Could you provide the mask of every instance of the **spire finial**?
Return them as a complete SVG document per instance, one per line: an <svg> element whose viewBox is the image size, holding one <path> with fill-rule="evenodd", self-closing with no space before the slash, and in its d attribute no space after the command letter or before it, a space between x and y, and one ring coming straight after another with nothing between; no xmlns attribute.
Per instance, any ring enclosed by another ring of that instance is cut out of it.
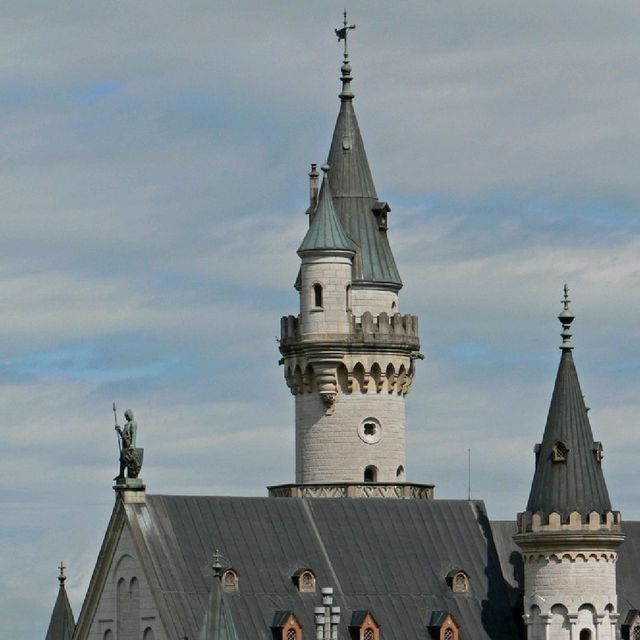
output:
<svg viewBox="0 0 640 640"><path fill-rule="evenodd" d="M338 41L344 41L343 63L341 69L342 74L341 78L342 84L342 90L339 96L342 100L351 100L354 96L351 90L350 83L352 79L351 72L351 67L349 62L347 45L348 31L356 28L356 24L348 25L347 18L347 12L345 8L343 16L343 27L335 29L335 33L338 37Z"/></svg>
<svg viewBox="0 0 640 640"><path fill-rule="evenodd" d="M66 576L64 574L64 572L66 568L61 560L59 567L58 566L59 572L59 574L58 579L60 583L61 588L66 580Z"/></svg>
<svg viewBox="0 0 640 640"><path fill-rule="evenodd" d="M563 341L560 347L561 350L566 351L570 351L574 348L571 340L572 334L570 328L575 317L569 307L571 301L569 298L569 287L565 282L564 286L563 309L558 317L563 327L561 334Z"/></svg>
<svg viewBox="0 0 640 640"><path fill-rule="evenodd" d="M214 575L219 578L222 572L222 567L221 562L222 556L217 548L216 549L212 558L213 562L212 567L214 571Z"/></svg>

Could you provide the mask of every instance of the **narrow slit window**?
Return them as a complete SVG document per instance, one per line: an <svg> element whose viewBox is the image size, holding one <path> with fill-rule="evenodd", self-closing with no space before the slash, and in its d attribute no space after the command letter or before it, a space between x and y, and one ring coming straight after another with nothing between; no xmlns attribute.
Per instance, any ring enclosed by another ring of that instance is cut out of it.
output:
<svg viewBox="0 0 640 640"><path fill-rule="evenodd" d="M317 283L313 285L314 303L314 308L322 308L323 304L323 296L322 285Z"/></svg>

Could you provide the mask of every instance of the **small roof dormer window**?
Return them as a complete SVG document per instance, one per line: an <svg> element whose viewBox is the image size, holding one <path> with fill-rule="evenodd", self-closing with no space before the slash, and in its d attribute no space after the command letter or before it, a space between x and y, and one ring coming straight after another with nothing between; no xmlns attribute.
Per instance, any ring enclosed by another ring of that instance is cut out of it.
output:
<svg viewBox="0 0 640 640"><path fill-rule="evenodd" d="M566 444L562 441L558 440L552 447L551 456L553 462L564 462L566 461L569 450Z"/></svg>
<svg viewBox="0 0 640 640"><path fill-rule="evenodd" d="M316 589L316 577L313 571L309 569L298 569L293 576L293 580L299 592L304 593L315 593Z"/></svg>
<svg viewBox="0 0 640 640"><path fill-rule="evenodd" d="M228 568L223 571L221 579L221 583L223 588L226 592L237 592L239 589L239 573L232 568Z"/></svg>
<svg viewBox="0 0 640 640"><path fill-rule="evenodd" d="M447 611L432 611L427 627L430 637L434 640L459 640L459 630L460 626L452 614Z"/></svg>
<svg viewBox="0 0 640 640"><path fill-rule="evenodd" d="M377 621L371 612L367 610L362 610L360 611L354 611L352 615L351 621L349 626L351 634L352 640L379 640L380 634L380 627Z"/></svg>
<svg viewBox="0 0 640 640"><path fill-rule="evenodd" d="M273 622L271 626L274 640L302 640L302 626L296 616L292 611L276 611Z"/></svg>
<svg viewBox="0 0 640 640"><path fill-rule="evenodd" d="M455 593L468 593L470 586L470 581L469 576L463 569L454 569L447 574L446 579L447 583L452 591Z"/></svg>

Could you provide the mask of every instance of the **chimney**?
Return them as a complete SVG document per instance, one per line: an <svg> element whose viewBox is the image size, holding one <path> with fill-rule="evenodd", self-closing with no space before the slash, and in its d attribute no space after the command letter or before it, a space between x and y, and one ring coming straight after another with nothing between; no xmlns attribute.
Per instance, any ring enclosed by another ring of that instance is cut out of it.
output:
<svg viewBox="0 0 640 640"><path fill-rule="evenodd" d="M316 163L311 163L311 170L309 174L309 188L310 204L307 213L309 216L309 223L311 223L312 218L318 203L319 189L319 174Z"/></svg>
<svg viewBox="0 0 640 640"><path fill-rule="evenodd" d="M314 615L316 627L316 640L337 640L338 636L338 626L340 622L340 606L333 606L333 588L321 588L322 600L322 606L314 607Z"/></svg>

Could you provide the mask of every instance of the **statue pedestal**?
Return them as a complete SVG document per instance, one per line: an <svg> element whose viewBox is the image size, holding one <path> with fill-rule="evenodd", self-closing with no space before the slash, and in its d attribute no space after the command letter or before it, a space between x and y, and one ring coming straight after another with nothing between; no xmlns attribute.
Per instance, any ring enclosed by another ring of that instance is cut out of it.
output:
<svg viewBox="0 0 640 640"><path fill-rule="evenodd" d="M146 488L142 479L140 478L120 478L116 480L113 488L116 493L126 504L135 503L144 503L146 499L145 492Z"/></svg>

